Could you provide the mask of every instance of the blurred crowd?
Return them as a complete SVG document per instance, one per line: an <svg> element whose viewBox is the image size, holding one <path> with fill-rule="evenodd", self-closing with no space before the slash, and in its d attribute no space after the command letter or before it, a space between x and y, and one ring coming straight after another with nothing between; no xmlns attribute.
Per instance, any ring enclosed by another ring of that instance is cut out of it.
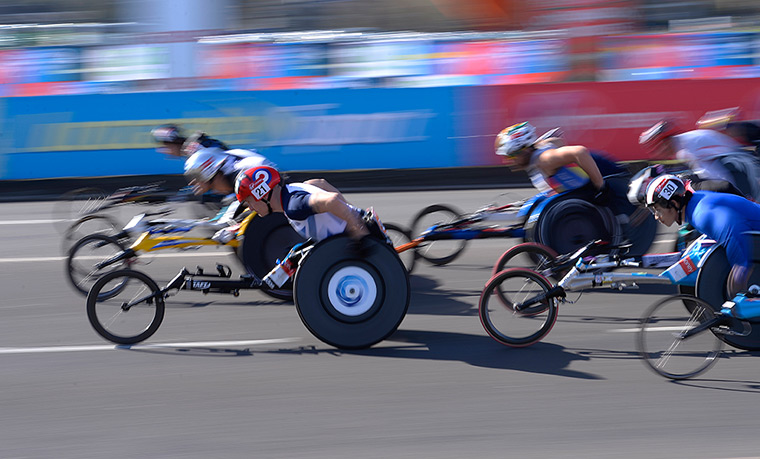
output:
<svg viewBox="0 0 760 459"><path fill-rule="evenodd" d="M7 0L0 4L0 97L13 96L179 89L272 89L386 86L486 85L573 81L616 81L681 78L743 78L760 76L760 3L755 0L676 0L664 3L651 0L467 0L122 0Z"/></svg>

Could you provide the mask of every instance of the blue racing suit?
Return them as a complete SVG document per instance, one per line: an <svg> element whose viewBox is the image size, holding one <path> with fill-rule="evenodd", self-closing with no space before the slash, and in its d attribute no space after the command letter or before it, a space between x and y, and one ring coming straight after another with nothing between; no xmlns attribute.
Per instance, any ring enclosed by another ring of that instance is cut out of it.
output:
<svg viewBox="0 0 760 459"><path fill-rule="evenodd" d="M738 265L746 268L750 266L751 239L743 233L754 231L760 231L760 205L739 196L731 194L706 191L698 191L693 193L684 210L684 222L689 223L701 233L721 244L725 248L730 265Z"/></svg>

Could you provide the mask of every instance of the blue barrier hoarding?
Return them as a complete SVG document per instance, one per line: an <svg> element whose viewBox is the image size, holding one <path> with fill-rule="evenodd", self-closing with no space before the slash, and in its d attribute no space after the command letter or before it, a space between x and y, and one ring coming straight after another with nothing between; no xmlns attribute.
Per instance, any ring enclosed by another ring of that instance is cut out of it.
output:
<svg viewBox="0 0 760 459"><path fill-rule="evenodd" d="M188 132L200 129L234 147L255 148L278 164L284 170L338 170L399 168L453 167L463 164L455 150L452 112L456 95L453 88L375 88L307 91L227 91L175 92L3 98L0 113L4 141L0 151L0 179L24 179L163 174L182 173L182 162L166 158L157 152L149 132L155 126L167 123L181 124Z"/></svg>

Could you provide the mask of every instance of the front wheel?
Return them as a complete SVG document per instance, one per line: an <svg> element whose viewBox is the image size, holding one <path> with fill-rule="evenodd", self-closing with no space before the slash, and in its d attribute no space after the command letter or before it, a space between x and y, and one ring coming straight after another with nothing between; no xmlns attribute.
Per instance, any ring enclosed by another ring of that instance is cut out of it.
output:
<svg viewBox="0 0 760 459"><path fill-rule="evenodd" d="M96 265L123 253L125 249L119 240L102 234L91 234L78 241L70 250L67 259L67 272L69 280L75 290L86 296L94 283L103 275L111 271L127 267L128 260L123 260L106 267L99 269ZM115 284L113 288L119 288Z"/></svg>
<svg viewBox="0 0 760 459"><path fill-rule="evenodd" d="M99 335L109 341L119 344L135 344L152 336L158 329L164 317L165 311L164 298L155 282L148 275L132 270L121 270L111 272L99 278L95 283L87 297L87 316L91 325ZM107 294L102 292L116 292Z"/></svg>
<svg viewBox="0 0 760 459"><path fill-rule="evenodd" d="M639 352L647 366L656 373L666 378L677 380L690 378L702 374L715 364L723 348L723 342L708 328L692 335L688 333L697 327L715 319L715 315L711 306L706 302L694 296L682 295L674 295L660 301L649 308L642 320L637 342ZM691 307L687 309L683 305L688 302Z"/></svg>
<svg viewBox="0 0 760 459"><path fill-rule="evenodd" d="M508 346L523 347L539 342L552 328L557 318L557 300L553 298L546 298L545 294L551 289L551 285L546 278L529 269L513 268L499 272L488 281L479 299L479 317L486 332L495 340Z"/></svg>
<svg viewBox="0 0 760 459"><path fill-rule="evenodd" d="M554 250L547 246L536 243L522 243L516 245L505 251L497 261L492 271L492 276L507 268L513 268L517 267L531 269L536 271L547 277L562 278L564 273L556 272L554 268L554 263L558 255Z"/></svg>
<svg viewBox="0 0 760 459"><path fill-rule="evenodd" d="M461 239L450 239L426 242L418 248L416 250L419 257L436 266L444 265L450 263L460 256L469 241ZM462 213L450 206L440 204L436 204L427 207L418 213L413 219L411 226L411 237L416 238L433 226L452 222L461 218Z"/></svg>

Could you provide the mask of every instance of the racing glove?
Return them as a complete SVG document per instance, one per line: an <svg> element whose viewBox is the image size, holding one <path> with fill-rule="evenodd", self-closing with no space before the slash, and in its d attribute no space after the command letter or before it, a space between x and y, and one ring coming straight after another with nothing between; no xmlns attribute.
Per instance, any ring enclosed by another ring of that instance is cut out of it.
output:
<svg viewBox="0 0 760 459"><path fill-rule="evenodd" d="M596 192L592 200L593 203L598 206L608 206L612 203L614 196L612 191L608 186L606 181L604 181L601 187Z"/></svg>
<svg viewBox="0 0 760 459"><path fill-rule="evenodd" d="M240 225L232 225L224 228L218 231L213 235L211 239L221 244L226 244L236 237L237 232L240 228Z"/></svg>

